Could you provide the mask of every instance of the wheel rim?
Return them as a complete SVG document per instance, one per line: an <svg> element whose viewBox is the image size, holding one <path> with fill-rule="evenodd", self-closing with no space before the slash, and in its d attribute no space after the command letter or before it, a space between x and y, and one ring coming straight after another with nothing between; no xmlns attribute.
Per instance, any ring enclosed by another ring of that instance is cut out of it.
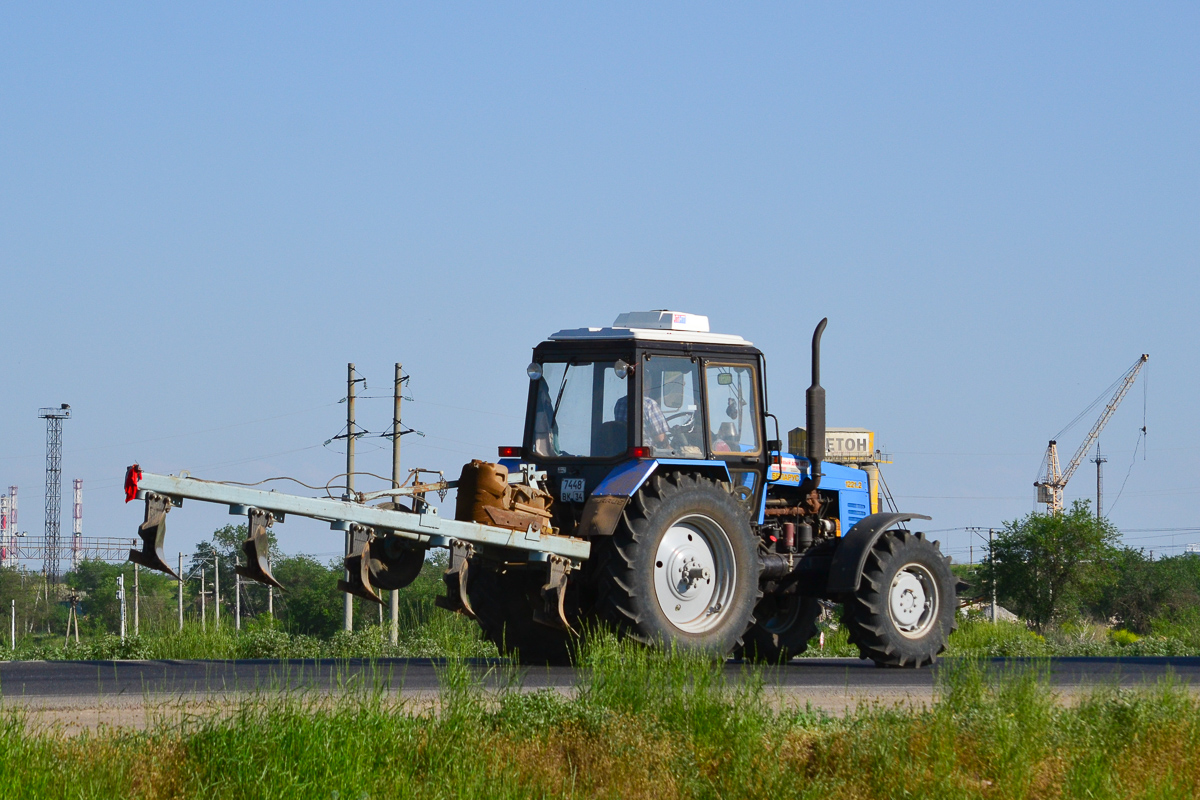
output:
<svg viewBox="0 0 1200 800"><path fill-rule="evenodd" d="M928 632L936 619L939 601L936 583L930 571L922 564L910 563L902 567L893 578L888 596L888 611L893 624L901 634L909 638L919 638Z"/></svg>
<svg viewBox="0 0 1200 800"><path fill-rule="evenodd" d="M700 515L690 515L677 520L663 535L656 552L654 585L659 606L666 619L679 630L690 633L703 633L720 625L729 612L736 582L733 548L724 530L713 519Z"/></svg>

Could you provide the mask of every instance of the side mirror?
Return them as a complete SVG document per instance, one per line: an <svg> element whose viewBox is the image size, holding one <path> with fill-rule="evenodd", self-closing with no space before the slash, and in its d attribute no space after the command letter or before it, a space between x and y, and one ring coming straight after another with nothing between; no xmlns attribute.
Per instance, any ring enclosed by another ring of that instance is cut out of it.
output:
<svg viewBox="0 0 1200 800"><path fill-rule="evenodd" d="M767 441L767 447L768 451L772 451L781 452L783 448L782 447L782 441L777 439L771 439Z"/></svg>

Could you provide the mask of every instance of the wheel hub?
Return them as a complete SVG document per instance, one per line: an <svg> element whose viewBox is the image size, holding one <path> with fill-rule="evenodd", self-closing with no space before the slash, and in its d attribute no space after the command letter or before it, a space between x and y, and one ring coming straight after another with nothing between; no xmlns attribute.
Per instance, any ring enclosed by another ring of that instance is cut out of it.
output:
<svg viewBox="0 0 1200 800"><path fill-rule="evenodd" d="M900 569L892 580L888 600L888 608L890 616L900 633L914 639L924 634L932 624L936 617L937 605L937 592L932 576L925 567L919 564L908 564Z"/></svg>
<svg viewBox="0 0 1200 800"><path fill-rule="evenodd" d="M659 605L663 613L673 625L687 632L701 632L714 626L721 617L733 588L732 576L733 562L731 547L716 523L703 517L688 517L674 523L663 536L656 551L654 584Z"/></svg>

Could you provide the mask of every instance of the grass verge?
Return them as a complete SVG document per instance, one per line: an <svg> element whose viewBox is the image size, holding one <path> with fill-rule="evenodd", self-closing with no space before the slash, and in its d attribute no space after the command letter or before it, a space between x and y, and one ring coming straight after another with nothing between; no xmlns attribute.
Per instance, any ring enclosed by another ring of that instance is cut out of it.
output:
<svg viewBox="0 0 1200 800"><path fill-rule="evenodd" d="M249 620L240 632L228 625L203 627L190 621L182 631L173 630L124 639L109 635L64 644L61 638L21 640L15 651L0 649L0 660L205 659L440 657L480 658L498 656L495 646L482 638L477 625L469 619L433 608L421 609L401 621L399 643L391 645L386 628L371 625L351 633L339 632L328 639L287 632L266 620ZM1152 635L1140 636L1085 622L1065 623L1040 636L1022 624L969 618L960 621L959 629L951 636L945 656L974 658L1003 658L1069 656L1200 656L1200 637L1193 626L1160 624ZM823 625L824 647L815 638L802 657L858 657L858 649L849 643L844 626Z"/></svg>
<svg viewBox="0 0 1200 800"><path fill-rule="evenodd" d="M657 653L600 636L580 655L584 666L575 695L521 691L517 673L506 667L498 690L483 689L485 677L458 660L445 665L438 704L412 705L370 688L332 697L257 695L218 715L194 717L164 713L144 732L104 728L75 736L31 727L18 709L0 713L0 791L5 797L150 798L235 797L243 798L524 797L637 798L1191 798L1200 793L1200 708L1191 693L1170 681L1136 692L1103 690L1070 706L1058 705L1036 668L999 678L970 660L943 674L938 696L929 708L862 706L842 717L773 703L758 671L748 667L740 680L729 683L722 668L700 658Z"/></svg>

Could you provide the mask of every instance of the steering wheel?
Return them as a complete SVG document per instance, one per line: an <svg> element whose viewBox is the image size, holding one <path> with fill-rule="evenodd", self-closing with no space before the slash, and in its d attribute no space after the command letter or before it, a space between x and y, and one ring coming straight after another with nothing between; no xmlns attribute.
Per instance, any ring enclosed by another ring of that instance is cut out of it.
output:
<svg viewBox="0 0 1200 800"><path fill-rule="evenodd" d="M695 412L691 411L681 411L670 414L664 417L665 421L669 422L675 419L682 417L694 417Z"/></svg>

